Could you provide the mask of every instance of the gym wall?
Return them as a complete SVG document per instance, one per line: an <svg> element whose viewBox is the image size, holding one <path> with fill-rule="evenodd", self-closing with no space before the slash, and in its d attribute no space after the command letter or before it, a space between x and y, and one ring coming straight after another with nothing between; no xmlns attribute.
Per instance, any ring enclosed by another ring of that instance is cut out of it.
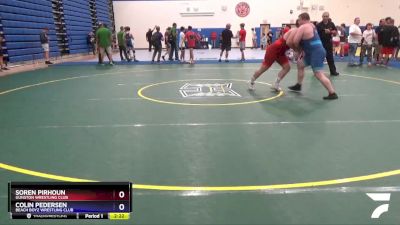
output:
<svg viewBox="0 0 400 225"><path fill-rule="evenodd" d="M297 8L300 4L300 0L283 0L279 1L259 0L214 0L192 1L179 1L157 0L153 1L121 0L114 0L113 4L114 8L116 27L123 26L130 26L135 39L135 48L146 48L147 44L145 34L149 28L153 28L156 25L160 25L162 32L175 21L179 27L190 25L197 28L224 28L227 22L232 24L232 30L234 34L239 30L239 23L245 23L249 34L252 27L258 27L262 23L270 23L272 27L279 27L284 23L292 23L302 11ZM381 17L391 16L395 18L398 24L400 17L400 0L354 0L350 1L346 0L303 0L303 7L308 9L302 10L309 12L312 19L317 21L321 20L321 16L324 11L329 11L333 20L337 24L344 23L349 26L357 15L361 18L361 25L371 22L376 24ZM250 14L243 18L236 15L235 10L235 6L242 1L248 3L250 7ZM179 13L193 12L197 7L197 12L214 12L213 16L206 16L184 17ZM251 46L251 35L247 40L247 46ZM290 10L293 10L293 14L290 14Z"/></svg>

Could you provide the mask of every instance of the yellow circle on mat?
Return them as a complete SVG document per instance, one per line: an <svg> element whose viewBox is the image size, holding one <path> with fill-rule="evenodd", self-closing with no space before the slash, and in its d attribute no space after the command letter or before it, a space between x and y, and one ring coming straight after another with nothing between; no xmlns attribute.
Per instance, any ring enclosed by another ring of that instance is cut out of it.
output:
<svg viewBox="0 0 400 225"><path fill-rule="evenodd" d="M141 184L136 183L133 185L133 189L164 191L254 191L258 190L281 189L301 188L326 186L350 183L373 180L400 175L400 169L396 169L388 171L358 176L326 180L292 183L282 184L260 185L232 186L175 186L163 185ZM0 162L0 168L9 171L21 174L53 180L71 182L97 182L96 180L92 180L79 178L70 177L47 173L32 170L14 166ZM0 95L5 95L14 92L34 87L70 80L93 77L98 76L109 75L111 74L99 74L95 75L78 76L55 80L48 81L32 84L11 89L0 92ZM357 75L341 74L344 76L360 78L384 82L393 84L400 85L399 81L388 80L379 78L362 76ZM159 85L163 83L158 83L141 88L138 92L139 95L143 90L152 86ZM280 92L277 96L273 97L274 98L280 97L284 92ZM256 82L264 84L271 85L263 82ZM260 103L261 100L255 101ZM251 104L249 103L240 103L243 104Z"/></svg>
<svg viewBox="0 0 400 225"><path fill-rule="evenodd" d="M230 106L241 105L258 103L263 102L270 101L282 96L285 92L281 91L276 95L272 97L265 98L257 100L249 101L238 102L226 103L190 103L180 102L166 101L154 98L149 97L143 94L143 91L150 88L166 84L177 83L177 82L198 81L222 81L220 80L227 81L248 82L247 80L231 79L189 79L185 80L177 80L157 83L151 84L146 86L139 89L137 93L141 98L154 102L159 103L175 105L192 106ZM271 84L263 82L257 82L255 83L271 86Z"/></svg>
<svg viewBox="0 0 400 225"><path fill-rule="evenodd" d="M179 186L159 185L143 184L133 183L133 189L151 190L162 191L255 191L259 190L282 189L302 188L315 187L334 185L357 182L379 179L387 177L395 176L400 175L400 169L366 175L337 179L292 183L283 184L261 185L239 186ZM79 178L69 177L46 173L31 170L6 164L4 163L0 163L0 168L5 170L27 175L49 179L53 180L71 182L99 182L95 180L83 179Z"/></svg>

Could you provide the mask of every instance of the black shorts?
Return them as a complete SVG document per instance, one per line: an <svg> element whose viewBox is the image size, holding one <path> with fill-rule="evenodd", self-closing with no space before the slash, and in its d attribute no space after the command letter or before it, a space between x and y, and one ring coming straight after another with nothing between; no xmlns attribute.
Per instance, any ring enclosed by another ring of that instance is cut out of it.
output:
<svg viewBox="0 0 400 225"><path fill-rule="evenodd" d="M181 51L185 50L185 47L181 47L179 48Z"/></svg>
<svg viewBox="0 0 400 225"><path fill-rule="evenodd" d="M224 50L229 51L231 50L231 45L221 45L221 50L224 51Z"/></svg>
<svg viewBox="0 0 400 225"><path fill-rule="evenodd" d="M154 48L156 52L158 51L162 51L162 45L153 45Z"/></svg>
<svg viewBox="0 0 400 225"><path fill-rule="evenodd" d="M1 46L0 49L0 56L3 56L3 50Z"/></svg>

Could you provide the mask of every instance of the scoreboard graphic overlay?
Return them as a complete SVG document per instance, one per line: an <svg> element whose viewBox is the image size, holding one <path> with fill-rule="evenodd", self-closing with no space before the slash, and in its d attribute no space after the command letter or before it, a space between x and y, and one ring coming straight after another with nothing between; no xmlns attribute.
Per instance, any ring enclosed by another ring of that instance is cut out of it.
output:
<svg viewBox="0 0 400 225"><path fill-rule="evenodd" d="M129 182L104 182L82 183L46 182L10 182L8 190L9 194L9 199L8 210L12 219L113 219L129 219L132 208L132 184Z"/></svg>

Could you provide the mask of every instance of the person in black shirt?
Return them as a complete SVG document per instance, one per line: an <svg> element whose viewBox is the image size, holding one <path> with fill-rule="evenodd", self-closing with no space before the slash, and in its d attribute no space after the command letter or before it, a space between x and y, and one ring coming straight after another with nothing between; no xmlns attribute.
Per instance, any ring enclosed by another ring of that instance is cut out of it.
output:
<svg viewBox="0 0 400 225"><path fill-rule="evenodd" d="M154 27L152 31L149 27L147 34L146 32L146 40L148 41L149 45L149 52L151 52L152 46L151 39L153 32L155 28Z"/></svg>
<svg viewBox="0 0 400 225"><path fill-rule="evenodd" d="M340 74L336 71L336 68L333 56L333 54L332 35L337 33L337 29L334 23L330 20L328 12L324 12L322 16L323 20L319 23L317 25L318 34L319 34L322 43L326 51L326 57L329 67L331 76L336 76Z"/></svg>
<svg viewBox="0 0 400 225"><path fill-rule="evenodd" d="M234 37L232 31L230 30L231 28L231 24L227 24L226 27L226 29L222 32L221 51L220 55L219 62L221 62L221 59L224 51L226 50L225 58L225 62L229 62L228 57L229 56L229 52L231 49L231 44L232 46L231 39Z"/></svg>
<svg viewBox="0 0 400 225"><path fill-rule="evenodd" d="M343 23L342 23L339 28L340 32L340 57L343 58L344 58L344 45L346 44L347 40L347 36L348 36L346 32L346 25Z"/></svg>
<svg viewBox="0 0 400 225"><path fill-rule="evenodd" d="M152 36L150 40L153 42L154 48L154 52L152 58L152 62L153 64L156 56L157 53L157 63L161 63L160 62L162 47L162 41L164 41L164 38L161 32L160 33L160 28L161 27L157 26L155 27L156 31Z"/></svg>
<svg viewBox="0 0 400 225"><path fill-rule="evenodd" d="M395 55L396 59L399 60L400 60L399 56L400 58L399 54L400 50L400 41L399 39L397 49ZM400 26L398 26L398 31L400 34Z"/></svg>
<svg viewBox="0 0 400 225"><path fill-rule="evenodd" d="M386 21L386 25L382 27L382 29L380 33L380 42L382 46L381 52L382 60L382 64L386 66L387 66L390 59L390 56L393 56L395 52L395 48L398 46L399 38L399 33L398 29L394 25L394 20L391 18L387 18Z"/></svg>
<svg viewBox="0 0 400 225"><path fill-rule="evenodd" d="M375 42L374 55L374 59L376 63L376 64L380 64L381 60L381 55L382 43L382 37L381 33L384 25L385 26L386 24L385 19L381 19L379 22L379 26L375 28L375 34L376 34L378 38L376 38Z"/></svg>
<svg viewBox="0 0 400 225"><path fill-rule="evenodd" d="M269 31L267 34L267 38L268 36L267 41L267 46L271 45L272 43L273 35L272 31Z"/></svg>

